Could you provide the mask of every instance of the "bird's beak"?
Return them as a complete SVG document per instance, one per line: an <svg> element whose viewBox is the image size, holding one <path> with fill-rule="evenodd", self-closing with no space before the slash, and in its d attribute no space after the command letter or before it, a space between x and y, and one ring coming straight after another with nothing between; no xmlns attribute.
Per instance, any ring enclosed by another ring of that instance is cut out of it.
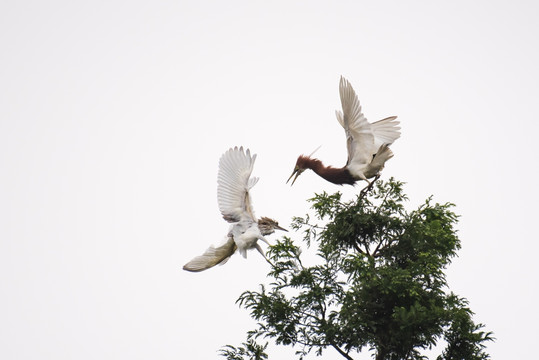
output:
<svg viewBox="0 0 539 360"><path fill-rule="evenodd" d="M278 225L276 225L275 228L279 230L281 230L287 232L289 231L283 228Z"/></svg>
<svg viewBox="0 0 539 360"><path fill-rule="evenodd" d="M303 171L303 170L297 167L296 167L293 172L289 178L286 183L288 183L293 176L294 178L292 182L291 185L292 186L298 177ZM295 174L295 178L294 176Z"/></svg>

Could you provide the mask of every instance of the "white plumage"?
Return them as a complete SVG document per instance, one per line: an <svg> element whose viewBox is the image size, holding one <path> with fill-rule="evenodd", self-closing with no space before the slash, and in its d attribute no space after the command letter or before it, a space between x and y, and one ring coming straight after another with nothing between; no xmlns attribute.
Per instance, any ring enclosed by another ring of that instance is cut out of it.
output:
<svg viewBox="0 0 539 360"><path fill-rule="evenodd" d="M358 98L350 83L341 76L339 87L342 111L336 110L337 119L346 132L348 158L345 166L338 168L324 165L320 160L312 158L312 154L308 156L302 155L298 157L293 171L287 182L292 179L292 186L296 180L306 169L310 169L329 182L340 185L346 184L353 185L359 180L366 180L370 185L363 190L368 191L373 184L368 179L379 176L387 160L391 158L393 154L389 147L394 141L400 137L400 128L395 116L386 118L370 124L363 114Z"/></svg>
<svg viewBox="0 0 539 360"><path fill-rule="evenodd" d="M346 167L353 177L368 181L367 179L375 176L383 169L385 162L393 156L392 151L387 147L400 137L400 131L399 122L395 120L396 116L389 117L370 124L363 114L359 100L352 86L346 79L341 76L339 87L342 108L342 112L338 110L336 112L337 119L345 131L347 139L348 161L347 159Z"/></svg>
<svg viewBox="0 0 539 360"><path fill-rule="evenodd" d="M225 243L217 247L211 246L201 255L194 258L183 267L184 270L195 272L202 271L219 264L224 264L237 249L245 259L248 249L255 249L265 256L257 240L267 241L263 236L273 233L275 229L286 230L280 227L276 221L264 217L257 221L252 206L249 191L259 180L255 177L251 177L256 155L251 156L249 148L245 152L242 147L234 147L224 153L219 162L219 166L217 196L219 209L224 219L232 224L227 235Z"/></svg>

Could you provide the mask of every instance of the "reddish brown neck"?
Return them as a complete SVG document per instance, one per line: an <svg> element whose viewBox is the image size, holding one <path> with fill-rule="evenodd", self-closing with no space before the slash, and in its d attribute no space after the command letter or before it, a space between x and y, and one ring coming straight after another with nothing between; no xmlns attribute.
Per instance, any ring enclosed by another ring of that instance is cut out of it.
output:
<svg viewBox="0 0 539 360"><path fill-rule="evenodd" d="M321 177L330 182L341 185L344 184L348 184L353 185L356 181L345 167L341 168L336 168L329 166L324 166L321 161L317 159L305 158L304 162L305 168L309 168Z"/></svg>

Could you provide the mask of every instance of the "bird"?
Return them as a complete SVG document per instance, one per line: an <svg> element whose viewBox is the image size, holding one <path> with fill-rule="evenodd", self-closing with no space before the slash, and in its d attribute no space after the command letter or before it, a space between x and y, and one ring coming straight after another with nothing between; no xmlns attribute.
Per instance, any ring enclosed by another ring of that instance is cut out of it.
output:
<svg viewBox="0 0 539 360"><path fill-rule="evenodd" d="M217 195L219 209L224 219L231 224L225 242L221 245L216 247L212 245L201 255L194 258L182 267L185 271L198 272L226 263L236 250L246 259L248 250L255 249L265 258L264 252L258 243L258 239L269 244L265 236L274 233L275 229L288 231L279 226L278 222L268 217L262 217L257 220L254 214L251 198L249 191L258 182L259 178L251 176L257 154L251 155L250 150L237 146L225 152L220 159L219 163Z"/></svg>
<svg viewBox="0 0 539 360"><path fill-rule="evenodd" d="M312 158L312 154L308 156L300 155L297 160L292 175L288 178L287 183L293 178L291 186L306 169L310 169L329 182L340 185L346 184L355 185L357 181L364 180L368 183L368 187L372 186L371 177L377 179L387 160L394 156L389 146L400 137L400 128L395 116L388 117L370 124L363 114L357 95L348 80L341 76L339 86L342 111L336 110L336 118L345 131L347 142L348 159L344 167L338 168L326 166L318 159Z"/></svg>

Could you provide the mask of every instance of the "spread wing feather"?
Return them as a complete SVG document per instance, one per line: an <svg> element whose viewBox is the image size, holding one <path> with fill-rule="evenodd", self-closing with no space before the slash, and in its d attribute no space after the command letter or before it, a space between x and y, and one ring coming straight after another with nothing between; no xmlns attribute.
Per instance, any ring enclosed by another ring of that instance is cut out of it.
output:
<svg viewBox="0 0 539 360"><path fill-rule="evenodd" d="M243 147L236 147L228 150L221 158L219 163L218 184L218 188L217 193L219 209L225 220L232 223L244 220L250 220L255 221L255 216L252 207L249 191L258 181L257 177L250 178L254 165L256 155L251 156L249 148L244 152Z"/></svg>
<svg viewBox="0 0 539 360"><path fill-rule="evenodd" d="M341 77L339 87L339 89L343 111L336 111L337 119L345 131L347 139L348 160L346 166L353 164L357 165L370 163L382 145L386 144L389 145L400 137L400 132L399 121L396 121L396 116L389 117L370 124L362 113L360 103L356 93L351 85L345 78Z"/></svg>
<svg viewBox="0 0 539 360"><path fill-rule="evenodd" d="M201 255L196 257L187 263L183 268L184 270L194 272L199 272L210 268L216 265L221 265L227 262L229 258L233 255L237 247L232 237L228 237L227 242L222 245L217 247L211 246Z"/></svg>
<svg viewBox="0 0 539 360"><path fill-rule="evenodd" d="M370 162L372 156L371 152L374 144L374 138L371 125L361 111L361 106L357 96L351 85L345 78L341 77L339 87L342 108L342 112L338 111L337 116L338 121L344 128L347 139L348 160L346 166L353 162L366 163Z"/></svg>
<svg viewBox="0 0 539 360"><path fill-rule="evenodd" d="M398 126L400 122L396 120L397 116L393 116L375 122L371 124L371 127L374 135L375 141L375 148L378 149L381 145L386 144L390 145L396 140L400 137L400 127Z"/></svg>

